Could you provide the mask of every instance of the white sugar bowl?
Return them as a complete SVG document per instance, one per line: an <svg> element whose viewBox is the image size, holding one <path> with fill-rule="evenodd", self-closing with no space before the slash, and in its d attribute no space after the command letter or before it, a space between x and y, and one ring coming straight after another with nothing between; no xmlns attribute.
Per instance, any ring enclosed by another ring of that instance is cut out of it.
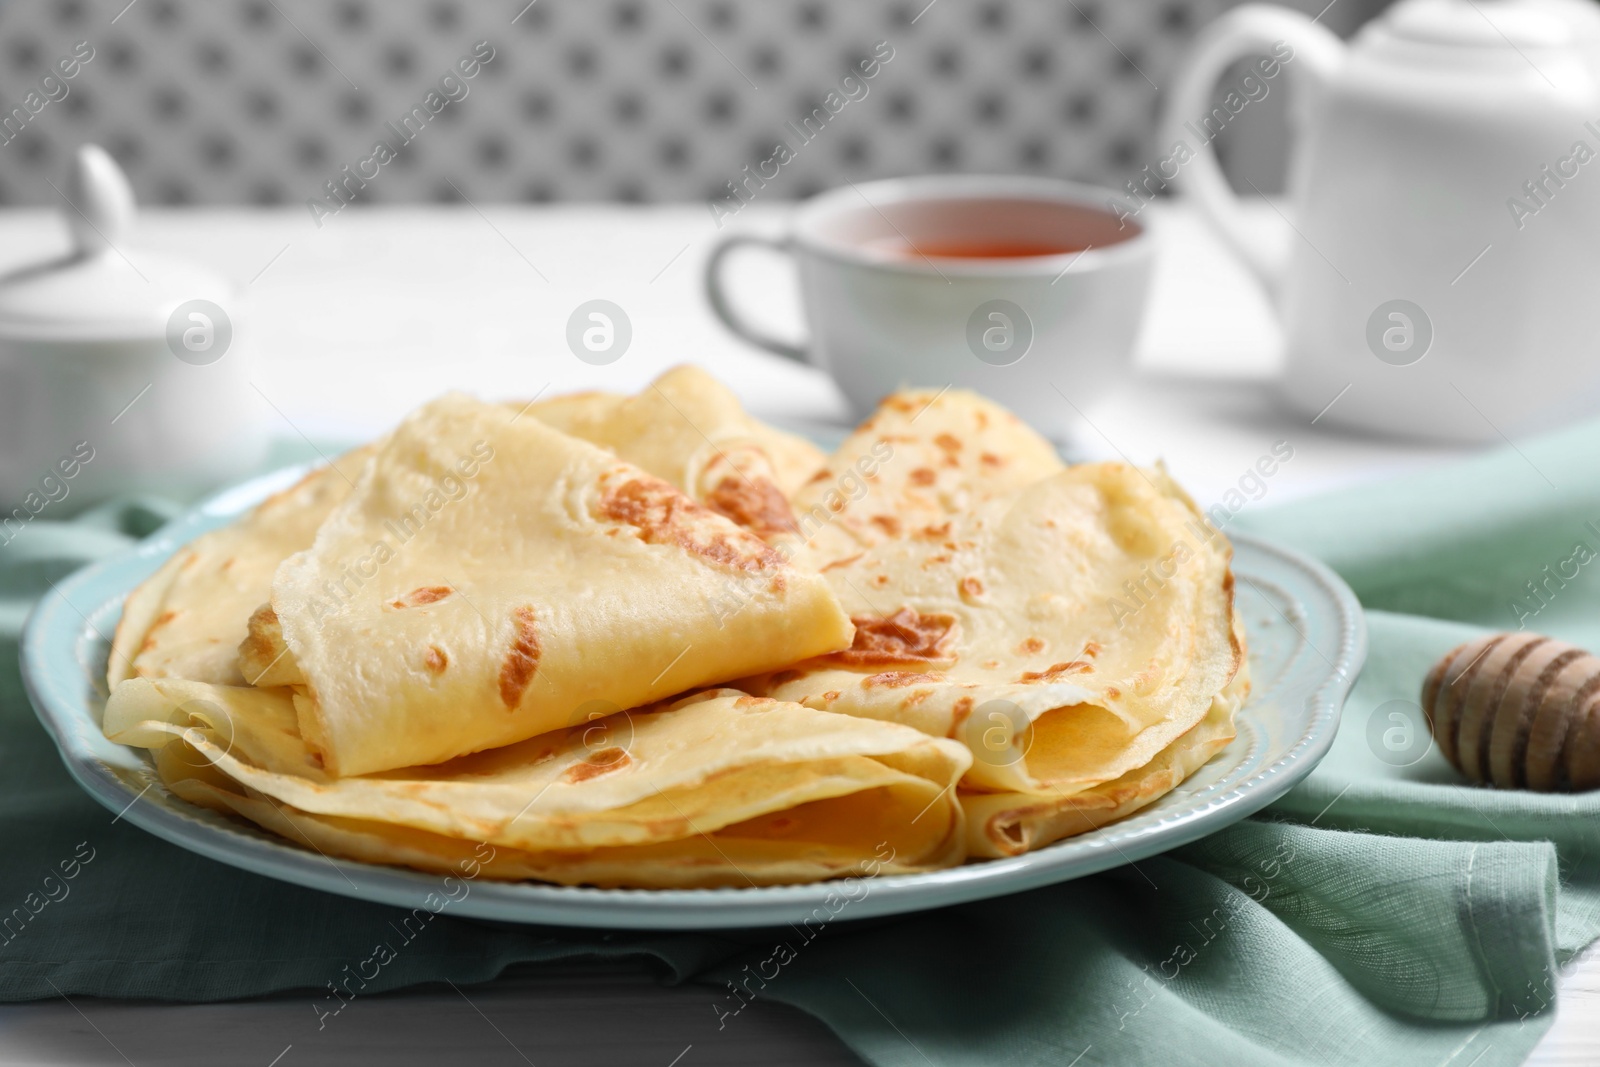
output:
<svg viewBox="0 0 1600 1067"><path fill-rule="evenodd" d="M136 207L127 180L112 158L96 145L84 145L78 150L62 210L73 241L70 253L0 276L0 546L11 543L35 517L61 518L110 496L141 493L189 496L248 472L265 459L271 410L250 382L241 302L227 281L199 267L127 247L125 240Z"/></svg>

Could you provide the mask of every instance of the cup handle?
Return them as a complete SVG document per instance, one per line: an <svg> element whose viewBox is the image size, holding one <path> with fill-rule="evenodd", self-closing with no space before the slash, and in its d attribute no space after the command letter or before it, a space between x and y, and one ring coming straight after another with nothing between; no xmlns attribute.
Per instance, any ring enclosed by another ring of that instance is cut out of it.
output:
<svg viewBox="0 0 1600 1067"><path fill-rule="evenodd" d="M1166 143L1192 145L1198 139L1193 131L1211 113L1213 88L1231 63L1254 55L1273 55L1295 87L1289 117L1292 130L1304 127L1314 101L1343 60L1344 44L1334 33L1297 12L1262 4L1245 4L1218 18L1199 34L1173 88L1164 123ZM1207 139L1200 142L1189 162L1171 179L1195 199L1214 229L1256 275L1275 302L1285 273L1292 234L1289 220L1277 220L1269 232L1250 227ZM1274 49L1287 44L1293 51L1286 61Z"/></svg>
<svg viewBox="0 0 1600 1067"><path fill-rule="evenodd" d="M727 328L737 336L759 347L801 363L809 363L803 342L798 344L779 339L751 325L734 310L725 293L721 278L723 261L731 252L742 246L761 247L787 254L793 250L788 239L774 239L755 235L735 234L723 238L712 252L706 264L704 276L706 296L713 310Z"/></svg>

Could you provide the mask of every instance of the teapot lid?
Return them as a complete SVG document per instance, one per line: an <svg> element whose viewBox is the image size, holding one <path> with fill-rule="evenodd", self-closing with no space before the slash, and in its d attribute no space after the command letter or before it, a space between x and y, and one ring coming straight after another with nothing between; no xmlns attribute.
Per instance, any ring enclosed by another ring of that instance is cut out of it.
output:
<svg viewBox="0 0 1600 1067"><path fill-rule="evenodd" d="M1600 37L1600 13L1583 0L1402 0L1382 16L1378 24L1396 37L1429 44L1505 49L1566 47Z"/></svg>
<svg viewBox="0 0 1600 1067"><path fill-rule="evenodd" d="M61 211L73 241L71 251L64 256L25 267L0 276L0 336L21 339L66 341L141 340L165 335L169 318L178 306L194 299L230 300L233 292L227 281L200 266L144 252L128 253L124 241L134 216L135 201L127 179L112 157L97 145L86 144L79 147L63 195L67 202Z"/></svg>

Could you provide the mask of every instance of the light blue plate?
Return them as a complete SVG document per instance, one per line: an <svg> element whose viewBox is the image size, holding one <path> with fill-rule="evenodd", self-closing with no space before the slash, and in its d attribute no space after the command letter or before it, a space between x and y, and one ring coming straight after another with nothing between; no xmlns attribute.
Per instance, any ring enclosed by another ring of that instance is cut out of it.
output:
<svg viewBox="0 0 1600 1067"><path fill-rule="evenodd" d="M1019 857L981 862L935 873L875 878L842 910L839 890L827 884L705 890L613 890L476 880L451 913L501 921L604 928L689 929L769 926L803 921L815 912L841 920L885 916L1003 895L1084 876L1189 843L1261 809L1307 775L1331 746L1343 701L1365 657L1366 638L1360 607L1348 587L1323 565L1296 553L1242 535L1234 537L1238 598L1249 635L1253 693L1238 718L1238 738L1168 796L1126 820ZM108 742L100 731L109 640L126 596L180 546L299 478L301 467L258 478L214 497L126 553L76 572L38 605L26 625L21 653L23 675L39 718L52 735L72 776L97 800L122 818L172 843L224 863L304 886L411 909L441 889L441 878L405 869L325 858L237 820L195 807L171 795L156 778L146 752Z"/></svg>

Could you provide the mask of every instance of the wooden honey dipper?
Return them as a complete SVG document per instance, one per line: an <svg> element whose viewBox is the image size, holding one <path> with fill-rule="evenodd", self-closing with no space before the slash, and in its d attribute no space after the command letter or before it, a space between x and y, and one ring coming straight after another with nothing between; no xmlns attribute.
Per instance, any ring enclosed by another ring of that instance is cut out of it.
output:
<svg viewBox="0 0 1600 1067"><path fill-rule="evenodd" d="M1445 757L1469 779L1503 788L1524 788L1541 791L1583 791L1600 787L1600 657L1566 643L1530 632L1492 634L1463 644L1441 658L1428 673L1423 686L1422 705L1434 737Z"/></svg>

